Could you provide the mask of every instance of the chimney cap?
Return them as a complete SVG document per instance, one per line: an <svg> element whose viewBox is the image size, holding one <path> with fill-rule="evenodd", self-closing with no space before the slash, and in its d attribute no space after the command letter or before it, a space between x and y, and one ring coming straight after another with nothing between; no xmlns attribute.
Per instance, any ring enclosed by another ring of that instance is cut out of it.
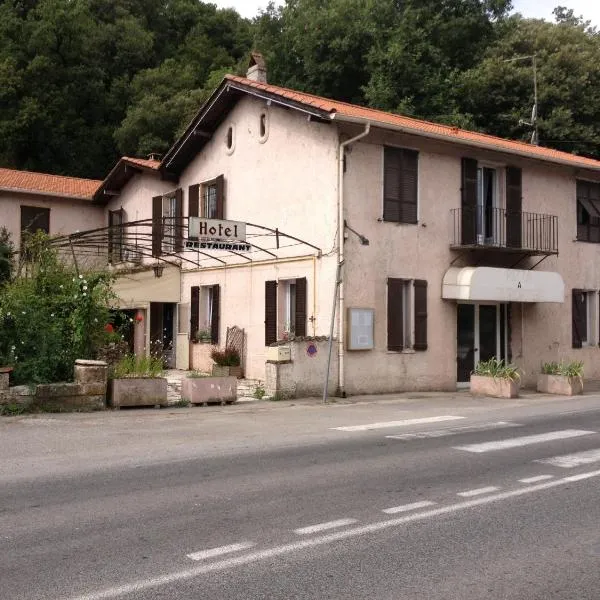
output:
<svg viewBox="0 0 600 600"><path fill-rule="evenodd" d="M266 64L263 56L260 52L252 51L250 57L248 68L250 68L256 65L261 69L266 69Z"/></svg>
<svg viewBox="0 0 600 600"><path fill-rule="evenodd" d="M262 54L253 50L251 53L246 76L248 79L262 83L267 83L267 72L266 63Z"/></svg>

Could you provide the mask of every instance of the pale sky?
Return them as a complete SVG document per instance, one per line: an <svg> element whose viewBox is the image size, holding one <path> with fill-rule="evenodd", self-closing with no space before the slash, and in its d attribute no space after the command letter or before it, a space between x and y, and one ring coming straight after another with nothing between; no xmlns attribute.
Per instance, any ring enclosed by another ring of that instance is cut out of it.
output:
<svg viewBox="0 0 600 600"><path fill-rule="evenodd" d="M577 16L582 15L594 25L600 27L600 0L513 0L514 10L522 13L524 17L535 18L542 18L553 21L552 11L555 6L561 5L572 8ZM243 17L253 17L257 15L260 9L266 7L268 0L209 0L221 8L230 7L234 7Z"/></svg>

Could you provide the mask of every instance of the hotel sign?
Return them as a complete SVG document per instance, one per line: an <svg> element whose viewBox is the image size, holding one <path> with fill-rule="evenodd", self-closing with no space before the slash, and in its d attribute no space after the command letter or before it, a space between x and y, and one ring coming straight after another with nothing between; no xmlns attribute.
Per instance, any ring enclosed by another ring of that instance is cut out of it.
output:
<svg viewBox="0 0 600 600"><path fill-rule="evenodd" d="M246 243L246 223L234 221L202 218L198 217L189 217L188 228L188 238L185 243L186 249L206 249L244 251L250 251L250 245Z"/></svg>

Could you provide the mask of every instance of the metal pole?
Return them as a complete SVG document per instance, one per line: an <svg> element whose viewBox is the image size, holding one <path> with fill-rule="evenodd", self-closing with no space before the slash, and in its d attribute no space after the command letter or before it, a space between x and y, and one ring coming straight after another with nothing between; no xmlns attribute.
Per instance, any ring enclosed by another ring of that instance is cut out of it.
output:
<svg viewBox="0 0 600 600"><path fill-rule="evenodd" d="M333 334L335 319L337 301L338 289L341 279L341 270L344 260L338 263L336 271L336 278L334 288L332 312L330 326L328 349L328 354L326 371L323 392L323 403L327 402L329 374L333 342Z"/></svg>
<svg viewBox="0 0 600 600"><path fill-rule="evenodd" d="M534 127L532 143L535 145L539 145L538 119L538 95L537 78L537 74L536 55L534 54L532 58L533 66L534 92L534 110L533 127Z"/></svg>

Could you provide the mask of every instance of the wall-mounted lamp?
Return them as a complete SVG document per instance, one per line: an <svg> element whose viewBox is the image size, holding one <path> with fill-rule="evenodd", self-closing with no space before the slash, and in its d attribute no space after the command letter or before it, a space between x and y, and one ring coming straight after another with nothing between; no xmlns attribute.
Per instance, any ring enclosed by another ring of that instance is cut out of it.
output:
<svg viewBox="0 0 600 600"><path fill-rule="evenodd" d="M368 246L370 242L369 241L366 237L356 231L347 224L347 221L344 221L345 230L346 229L347 229L356 235L362 245Z"/></svg>
<svg viewBox="0 0 600 600"><path fill-rule="evenodd" d="M164 268L164 265L158 263L154 265L153 264L153 268L154 276L157 278L163 277L162 276Z"/></svg>

